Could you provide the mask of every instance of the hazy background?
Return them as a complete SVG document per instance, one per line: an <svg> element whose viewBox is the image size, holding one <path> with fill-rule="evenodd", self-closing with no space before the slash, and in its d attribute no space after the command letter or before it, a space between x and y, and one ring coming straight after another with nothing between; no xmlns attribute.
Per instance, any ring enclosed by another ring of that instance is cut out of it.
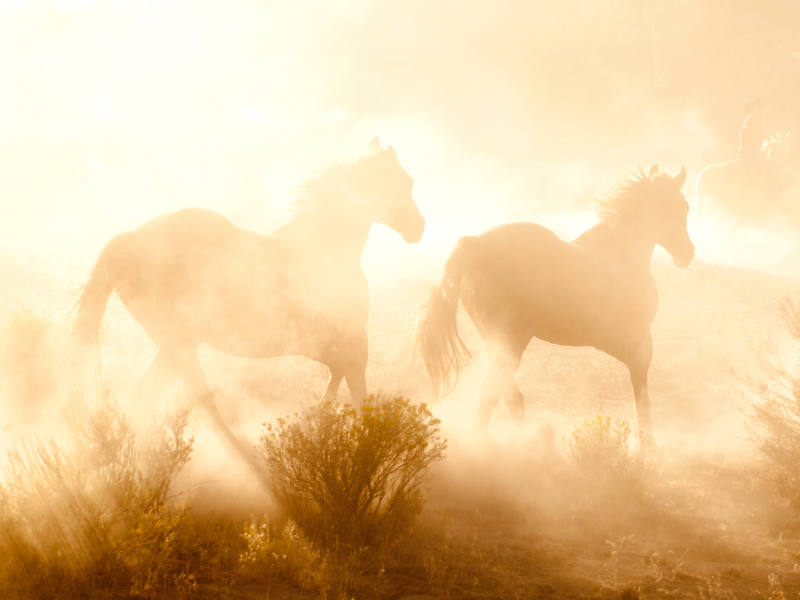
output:
<svg viewBox="0 0 800 600"><path fill-rule="evenodd" d="M591 197L609 188L626 170L656 162L671 170L688 167L687 198L699 171L708 163L734 158L745 102L761 96L769 105L765 126L790 131L800 119L800 4L791 1L649 0L534 2L398 1L274 2L0 0L0 242L7 252L55 252L87 266L110 235L135 227L166 210L201 205L219 210L240 225L266 232L286 218L282 208L293 185L332 155L360 156L374 134L397 149L402 164L416 180L415 197L429 224L423 243L407 248L396 234L376 226L364 262L371 278L387 270L435 275L441 262L424 259L432 252L442 259L456 238L511 219L538 219L571 236L590 224ZM711 251L696 239L701 257Z"/></svg>
<svg viewBox="0 0 800 600"><path fill-rule="evenodd" d="M370 387L426 400L427 379L420 365L407 362L412 310L438 275L457 237L515 219L538 220L568 238L593 224L592 201L632 169L657 163L674 173L687 166L686 197L692 202L696 176L707 164L735 158L745 103L761 96L768 104L764 126L800 135L800 2L759 0L574 0L525 2L448 0L317 1L0 1L0 325L23 307L62 325L103 244L111 237L167 211L195 205L216 209L241 226L266 233L289 217L285 210L293 186L331 157L363 155L374 135L396 148L401 163L416 181L414 196L428 224L423 241L410 247L386 227L375 226L362 260L372 289ZM800 265L798 231L787 227L726 229L691 212L689 226L700 259L686 272L662 265L665 253L657 251L655 272L661 296L650 379L657 433L702 437L715 453L725 444L742 446L741 394L727 368L752 361L746 338L780 331L774 300L787 287L784 280L721 270L715 263L794 275ZM634 418L627 371L619 362L591 349L566 349L534 341L518 377L530 407L568 433L576 422L599 413ZM224 418L254 442L265 418L290 413L317 400L324 388L327 369L304 358L241 362L202 347L200 356ZM156 350L114 295L104 323L104 360L118 395L124 398ZM460 418L469 431L487 359L470 323L463 324L476 358L457 392L436 409L450 429ZM204 468L225 455L215 451L211 433L199 425L196 459L188 468L190 484L209 479ZM12 424L0 445L10 444L23 416L36 411L28 404L0 420ZM514 442L502 405L492 426ZM233 494L243 495L238 472L225 465ZM44 402L38 413L54 414Z"/></svg>

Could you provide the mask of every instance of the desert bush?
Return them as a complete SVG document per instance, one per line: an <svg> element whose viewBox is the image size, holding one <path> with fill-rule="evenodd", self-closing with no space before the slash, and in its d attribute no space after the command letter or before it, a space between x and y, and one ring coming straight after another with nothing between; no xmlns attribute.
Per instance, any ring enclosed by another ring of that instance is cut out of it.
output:
<svg viewBox="0 0 800 600"><path fill-rule="evenodd" d="M193 439L185 439L184 431L188 421L188 410L179 410L158 430L153 447L149 452L152 465L145 468L139 456L130 422L110 395L106 393L94 408L76 400L64 414L66 439L60 443L51 438L33 439L19 444L9 452L4 485L0 500L0 517L11 525L0 530L0 553L6 557L6 584L45 597L54 593L87 594L94 589L129 581L133 595L154 597L165 588L191 587L183 572L184 561L171 559L180 552L178 532L186 520L186 508L167 507L167 491L171 482L190 457Z"/></svg>
<svg viewBox="0 0 800 600"><path fill-rule="evenodd" d="M760 473L795 510L800 510L800 362L792 370L784 364L777 344L765 341L753 347L759 374L755 376L741 376L740 379L750 391L747 409L747 423L752 441L765 459ZM784 297L779 303L780 314L796 347L800 342L800 309L788 298Z"/></svg>
<svg viewBox="0 0 800 600"><path fill-rule="evenodd" d="M627 421L618 419L614 421L608 416L598 416L593 419L584 421L576 427L568 441L568 450L573 463L587 476L597 479L607 479L626 488L643 490L660 472L663 455L649 435L641 433L634 436Z"/></svg>
<svg viewBox="0 0 800 600"><path fill-rule="evenodd" d="M276 492L291 518L307 532L329 542L334 540L353 545L379 543L406 531L420 513L424 504L424 487L431 465L442 459L447 443L439 438L439 424L424 404L414 406L408 399L369 397L359 409L326 401L290 418L279 420L277 426L268 425L259 445L260 453Z"/></svg>

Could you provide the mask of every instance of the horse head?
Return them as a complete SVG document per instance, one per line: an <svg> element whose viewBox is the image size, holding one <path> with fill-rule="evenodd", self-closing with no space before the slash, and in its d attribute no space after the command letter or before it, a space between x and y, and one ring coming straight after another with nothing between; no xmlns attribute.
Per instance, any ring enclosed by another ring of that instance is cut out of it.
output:
<svg viewBox="0 0 800 600"><path fill-rule="evenodd" d="M684 166L677 176L673 177L666 173L659 173L657 164L652 166L647 177L651 185L651 205L653 209L650 221L654 231L655 241L669 252L675 265L682 268L688 267L692 261L696 249L690 239L687 228L687 218L689 206L681 191L686 179L686 170Z"/></svg>
<svg viewBox="0 0 800 600"><path fill-rule="evenodd" d="M425 226L425 222L412 196L413 180L402 167L392 146L382 149L377 137L371 141L369 154L359 162L361 192L368 206L373 221L383 224L400 233L406 243L415 243L421 240Z"/></svg>

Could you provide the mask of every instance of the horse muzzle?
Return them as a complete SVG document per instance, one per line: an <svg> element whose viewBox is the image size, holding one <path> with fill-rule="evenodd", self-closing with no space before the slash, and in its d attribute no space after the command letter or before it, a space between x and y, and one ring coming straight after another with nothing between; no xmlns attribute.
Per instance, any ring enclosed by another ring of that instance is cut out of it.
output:
<svg viewBox="0 0 800 600"><path fill-rule="evenodd" d="M406 224L401 233L403 240L407 243L411 244L419 242L422 239L426 222L420 215L418 219L414 219L413 223Z"/></svg>
<svg viewBox="0 0 800 600"><path fill-rule="evenodd" d="M691 263L695 255L695 249L692 244L691 247L681 252L677 252L671 255L673 260L674 265L680 268L687 268Z"/></svg>

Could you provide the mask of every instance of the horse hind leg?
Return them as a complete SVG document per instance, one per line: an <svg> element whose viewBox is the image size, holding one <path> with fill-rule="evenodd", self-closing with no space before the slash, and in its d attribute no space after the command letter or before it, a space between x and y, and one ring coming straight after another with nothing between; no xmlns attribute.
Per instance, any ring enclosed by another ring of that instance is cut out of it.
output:
<svg viewBox="0 0 800 600"><path fill-rule="evenodd" d="M522 393L519 389L516 383L513 374L507 383L503 394L503 398L510 415L516 424L520 426L524 425L525 418L524 397Z"/></svg>
<svg viewBox="0 0 800 600"><path fill-rule="evenodd" d="M520 425L524 419L524 403L522 395L515 383L514 377L519 366L524 346L521 351L516 348L512 348L507 345L498 345L495 350L489 371L481 387L481 393L476 422L476 429L487 430L492 414L505 392L506 403L513 419Z"/></svg>
<svg viewBox="0 0 800 600"><path fill-rule="evenodd" d="M336 401L339 387L344 377L343 371L337 367L333 366L329 368L331 370L329 382L323 395L320 401Z"/></svg>
<svg viewBox="0 0 800 600"><path fill-rule="evenodd" d="M181 357L181 380L187 397L200 409L206 420L222 443L252 466L257 466L252 452L249 446L236 437L222 419L218 411L213 394L207 384L203 370L194 350Z"/></svg>

